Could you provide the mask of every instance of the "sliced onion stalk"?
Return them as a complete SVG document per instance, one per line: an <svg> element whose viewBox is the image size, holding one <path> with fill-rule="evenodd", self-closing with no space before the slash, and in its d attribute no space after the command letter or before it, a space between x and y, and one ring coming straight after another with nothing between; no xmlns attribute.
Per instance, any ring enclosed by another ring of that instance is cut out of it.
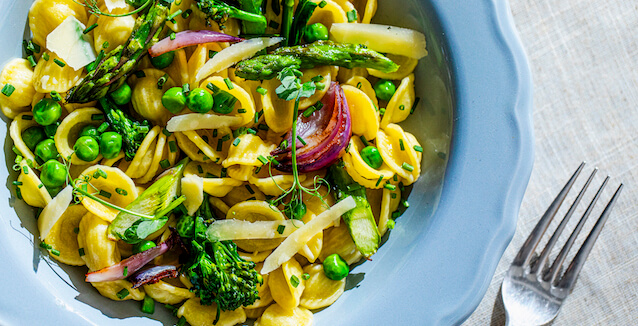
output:
<svg viewBox="0 0 638 326"><path fill-rule="evenodd" d="M179 49L188 46L216 42L239 42L244 39L223 33L207 30L188 30L176 33L174 39L167 37L161 40L148 49L151 57L155 57L165 53Z"/></svg>
<svg viewBox="0 0 638 326"><path fill-rule="evenodd" d="M333 82L325 96L321 100L323 107L306 118L301 113L298 118L296 147L297 145L296 162L300 173L312 172L333 164L342 156L352 134L351 125L351 117L344 93L341 87L338 83ZM291 144L293 144L291 130L286 136L289 146L284 149L277 149L271 153L279 163L276 168L282 171L292 171L292 161Z"/></svg>
<svg viewBox="0 0 638 326"><path fill-rule="evenodd" d="M156 266L143 270L137 272L129 277L129 279L132 283L132 288L134 289L146 284L151 284L159 282L162 279L167 277L174 278L178 276L178 271L176 267L172 265L162 265L160 266Z"/></svg>

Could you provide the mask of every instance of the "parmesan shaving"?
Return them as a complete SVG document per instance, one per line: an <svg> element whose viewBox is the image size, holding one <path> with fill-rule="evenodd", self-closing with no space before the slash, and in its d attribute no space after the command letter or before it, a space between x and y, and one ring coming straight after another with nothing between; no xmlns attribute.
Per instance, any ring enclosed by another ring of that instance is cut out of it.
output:
<svg viewBox="0 0 638 326"><path fill-rule="evenodd" d="M234 219L216 221L208 227L206 234L209 239L218 241L233 240L260 239L268 239L283 238L287 237L305 224L299 220L269 221L257 221L253 222ZM282 231L280 234L278 230Z"/></svg>
<svg viewBox="0 0 638 326"><path fill-rule="evenodd" d="M227 127L232 127L239 126L243 120L239 117L235 116L227 116L212 114L208 114L190 113L192 114L187 114L176 116L170 119L167 124L167 130L171 132L196 130L201 129L217 129Z"/></svg>
<svg viewBox="0 0 638 326"><path fill-rule="evenodd" d="M305 246L308 241L316 234L332 224L334 220L339 218L348 211L356 207L356 204L353 198L349 196L333 206L328 210L318 215L309 222L295 231L282 242L265 261L261 271L262 274L267 274L273 271L290 259L301 249Z"/></svg>
<svg viewBox="0 0 638 326"><path fill-rule="evenodd" d="M47 236L53 227L66 210L73 198L73 188L69 185L64 188L56 197L52 199L42 211L38 219L38 228L40 231L40 239L44 240Z"/></svg>
<svg viewBox="0 0 638 326"><path fill-rule="evenodd" d="M282 41L283 37L273 37L271 38L263 37L261 38L255 38L231 45L230 47L224 49L218 53L198 70L196 77L197 82L213 74L226 69L238 62L245 59L252 57L260 51L266 48L276 44Z"/></svg>
<svg viewBox="0 0 638 326"><path fill-rule="evenodd" d="M76 71L82 68L96 59L95 53L87 35L83 33L86 26L73 16L70 16L57 26L52 32L47 35L46 42L46 47L62 59L65 63Z"/></svg>
<svg viewBox="0 0 638 326"><path fill-rule="evenodd" d="M203 203L204 179L199 177L196 175L188 175L183 177L181 181L181 194L187 197L183 204L187 210L188 214L192 216Z"/></svg>

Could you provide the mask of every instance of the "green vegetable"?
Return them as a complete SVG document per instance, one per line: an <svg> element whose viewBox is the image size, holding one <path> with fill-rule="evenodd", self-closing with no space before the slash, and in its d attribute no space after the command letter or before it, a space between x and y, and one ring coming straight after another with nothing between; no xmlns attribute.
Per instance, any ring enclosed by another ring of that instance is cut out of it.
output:
<svg viewBox="0 0 638 326"><path fill-rule="evenodd" d="M179 235L184 238L192 238L194 233L193 234L195 227L195 222L194 217L190 216L184 215L178 221L176 225L176 229Z"/></svg>
<svg viewBox="0 0 638 326"><path fill-rule="evenodd" d="M346 261L342 257L337 254L330 254L323 262L323 269L325 274L327 278L337 281L341 280L346 277L349 273L349 267Z"/></svg>
<svg viewBox="0 0 638 326"><path fill-rule="evenodd" d="M50 98L42 98L33 108L33 116L35 121L39 124L43 126L47 126L53 124L60 118L62 113L62 109L60 104L54 100Z"/></svg>
<svg viewBox="0 0 638 326"><path fill-rule="evenodd" d="M110 95L114 102L118 105L124 105L130 102L131 101L132 93L131 87L126 83L123 83L120 87L111 93L110 94Z"/></svg>
<svg viewBox="0 0 638 326"><path fill-rule="evenodd" d="M103 56L99 56L95 63L91 64L92 69L77 86L73 87L66 95L66 102L71 103L84 103L103 98L109 93L119 89L125 82L128 76L135 71L143 56L147 54L149 48L157 42L164 26L169 13L169 3L163 0L147 0L152 2L146 12L139 15L135 23L133 31L125 44L120 46Z"/></svg>
<svg viewBox="0 0 638 326"><path fill-rule="evenodd" d="M287 206L284 209L284 213L288 218L301 220L305 215L307 211L306 205L301 201L297 200L292 202Z"/></svg>
<svg viewBox="0 0 638 326"><path fill-rule="evenodd" d="M361 150L361 156L364 161L365 162L371 167L375 169L377 169L381 167L383 163L383 159L380 154L377 148L373 146L367 146Z"/></svg>
<svg viewBox="0 0 638 326"><path fill-rule="evenodd" d="M100 152L100 147L97 141L94 137L88 136L81 136L76 142L74 146L74 150L77 157L83 161L90 162L94 160L99 156Z"/></svg>
<svg viewBox="0 0 638 326"><path fill-rule="evenodd" d="M163 69L168 67L173 62L175 54L174 51L170 51L155 57L151 57L150 60L153 66L158 69Z"/></svg>
<svg viewBox="0 0 638 326"><path fill-rule="evenodd" d="M142 252L147 250L156 246L156 244L152 241L146 240L144 240L140 242L133 245L133 252L134 254Z"/></svg>
<svg viewBox="0 0 638 326"><path fill-rule="evenodd" d="M57 129L60 124L59 120L54 123L44 127L45 135L46 133L47 137L52 138L54 137L57 131Z"/></svg>
<svg viewBox="0 0 638 326"><path fill-rule="evenodd" d="M176 114L183 110L186 105L186 97L184 94L182 87L172 87L165 92L162 96L161 101L164 107L169 111L174 114Z"/></svg>
<svg viewBox="0 0 638 326"><path fill-rule="evenodd" d="M141 122L131 120L128 116L117 107L112 101L107 98L101 98L99 101L105 114L106 119L113 130L122 136L124 152L126 160L132 160L142 142L150 130L149 122L145 120Z"/></svg>
<svg viewBox="0 0 638 326"><path fill-rule="evenodd" d="M58 155L59 156L54 140L50 139L45 139L36 145L34 154L44 162L46 162L52 159L57 159Z"/></svg>
<svg viewBox="0 0 638 326"><path fill-rule="evenodd" d="M237 98L236 98L228 92L223 90L216 86L210 83L206 86L213 92L213 105L212 110L217 113L222 114L228 114L232 112L237 101Z"/></svg>
<svg viewBox="0 0 638 326"><path fill-rule="evenodd" d="M35 126L28 128L22 132L22 138L28 148L32 151L36 148L37 144L39 143L47 137L45 132L43 128Z"/></svg>
<svg viewBox="0 0 638 326"><path fill-rule="evenodd" d="M115 132L104 132L100 137L100 151L105 159L110 159L115 158L120 152L122 148L122 136Z"/></svg>
<svg viewBox="0 0 638 326"><path fill-rule="evenodd" d="M263 80L275 78L279 72L288 67L296 69L308 69L316 66L333 65L349 68L360 67L371 68L385 72L393 72L398 69L398 65L379 53L368 49L363 45L345 44L340 44L329 41L319 41L305 45L279 48L271 54L263 55L242 61L237 64L235 74L240 77L251 80Z"/></svg>
<svg viewBox="0 0 638 326"><path fill-rule="evenodd" d="M282 43L283 46L292 45L292 43L289 43L291 38L290 38L292 27L294 12L294 8L295 0L281 0L283 8L282 12L281 35L284 39Z"/></svg>
<svg viewBox="0 0 638 326"><path fill-rule="evenodd" d="M300 44L306 30L306 26L318 4L312 1L306 0L300 0L295 11L290 31L289 40L286 45L291 46ZM327 30L324 25L324 27L327 36ZM326 35L326 40L328 39Z"/></svg>
<svg viewBox="0 0 638 326"><path fill-rule="evenodd" d="M242 20L242 34L252 34L257 35L264 34L266 29L266 25L261 22L254 22ZM262 14L261 9L262 4L262 0L239 0L240 9L250 13L259 15Z"/></svg>
<svg viewBox="0 0 638 326"><path fill-rule="evenodd" d="M142 304L141 311L148 314L153 314L155 309L155 301L150 296L146 295L145 296Z"/></svg>
<svg viewBox="0 0 638 326"><path fill-rule="evenodd" d="M195 4L200 11L206 15L206 19L212 20L216 22L222 27L229 17L230 18L238 19L244 22L249 22L254 23L252 28L263 28L264 32L267 25L267 20L263 15L242 10L232 6L220 0L195 0ZM239 2L241 3L245 0Z"/></svg>
<svg viewBox="0 0 638 326"><path fill-rule="evenodd" d="M213 101L213 97L210 93L205 90L201 88L196 88L191 90L186 98L186 104L188 108L194 112L203 113L210 111L213 107L214 102Z"/></svg>
<svg viewBox="0 0 638 326"><path fill-rule="evenodd" d="M365 188L361 186L352 179L345 169L342 162L330 166L328 173L336 199L340 200L348 196L352 196L355 201L357 206L353 209L345 213L342 218L348 227L351 236L357 248L365 257L369 257L377 251L380 241L380 235L369 203L366 196Z"/></svg>
<svg viewBox="0 0 638 326"><path fill-rule="evenodd" d="M42 167L41 170L40 178L43 184L48 188L55 188L63 186L66 181L67 175L67 171L65 165L57 161L52 159L47 161Z"/></svg>
<svg viewBox="0 0 638 326"><path fill-rule="evenodd" d="M303 33L303 37L306 43L311 43L320 40L328 40L329 38L328 30L326 26L320 23L315 23L305 27Z"/></svg>
<svg viewBox="0 0 638 326"><path fill-rule="evenodd" d="M165 172L163 177L156 181L125 208L130 211L152 216L152 218L145 218L137 216L121 211L108 227L108 231L113 237L121 239L128 243L135 244L145 239L146 237L160 229L165 225L168 219L167 215L175 208L185 200L183 196L176 198L179 188L179 182L182 176L185 166L188 162L187 158L178 163L175 167Z"/></svg>
<svg viewBox="0 0 638 326"><path fill-rule="evenodd" d="M99 137L99 133L97 129L94 125L86 125L81 131L79 135L80 137L84 136L88 136L92 137L97 138Z"/></svg>
<svg viewBox="0 0 638 326"><path fill-rule="evenodd" d="M378 81L377 82L374 86L375 93L377 97L378 98L385 101L389 101L392 97L396 91L396 87L392 81L382 79Z"/></svg>

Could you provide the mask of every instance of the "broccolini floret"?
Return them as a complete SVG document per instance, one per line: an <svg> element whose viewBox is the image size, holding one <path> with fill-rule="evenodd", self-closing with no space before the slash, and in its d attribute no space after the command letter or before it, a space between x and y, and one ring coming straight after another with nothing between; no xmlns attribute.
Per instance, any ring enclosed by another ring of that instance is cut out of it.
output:
<svg viewBox="0 0 638 326"><path fill-rule="evenodd" d="M136 154L142 142L150 130L150 126L149 122L145 120L141 122L132 120L109 99L105 97L99 100L100 103L105 114L105 117L111 128L116 132L122 136L125 159L128 161L132 160Z"/></svg>

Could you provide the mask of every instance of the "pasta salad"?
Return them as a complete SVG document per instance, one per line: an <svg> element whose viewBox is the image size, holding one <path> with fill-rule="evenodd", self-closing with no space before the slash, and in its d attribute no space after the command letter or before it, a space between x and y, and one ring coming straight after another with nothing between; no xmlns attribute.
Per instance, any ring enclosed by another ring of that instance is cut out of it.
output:
<svg viewBox="0 0 638 326"><path fill-rule="evenodd" d="M402 212L409 207L405 188L419 179L423 149L414 135L399 126L418 106L413 69L427 53L425 35L411 29L370 23L377 9L377 0L34 0L27 17L32 38L23 41L25 57L10 60L0 74L0 109L11 121L9 131L15 154L15 195L36 210L40 247L60 263L86 268L86 279L101 295L117 301L132 300L141 301L141 315L154 313L156 306L173 310L181 325L237 325L254 318L256 325L312 325L313 311L332 305L342 294L352 265L373 255Z"/></svg>

